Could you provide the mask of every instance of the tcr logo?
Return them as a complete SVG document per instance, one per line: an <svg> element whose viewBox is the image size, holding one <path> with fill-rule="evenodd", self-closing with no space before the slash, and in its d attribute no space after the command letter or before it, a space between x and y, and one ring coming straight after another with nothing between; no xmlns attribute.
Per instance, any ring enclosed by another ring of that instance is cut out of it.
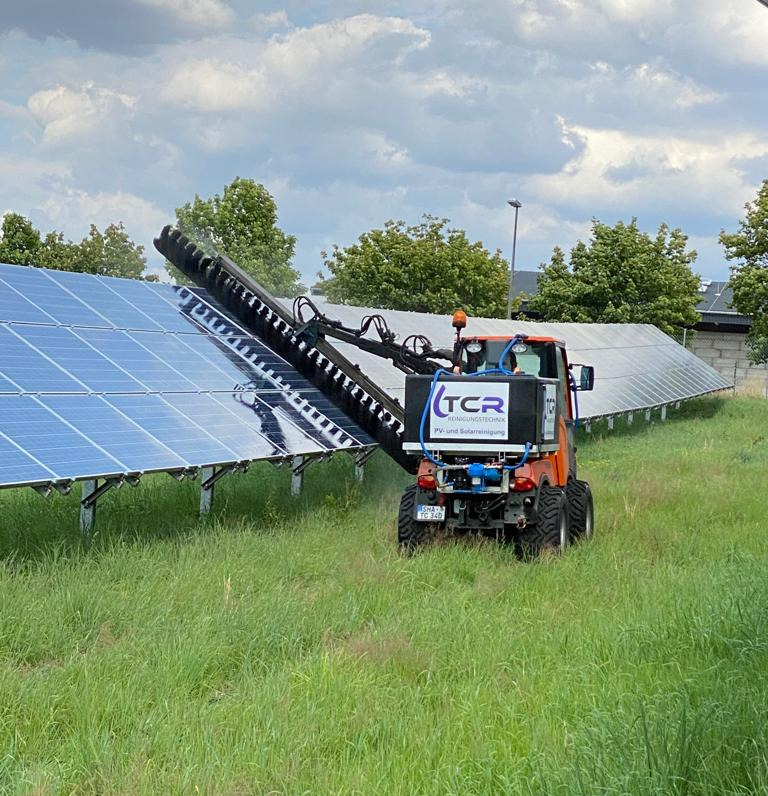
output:
<svg viewBox="0 0 768 796"><path fill-rule="evenodd" d="M489 412L504 413L504 398L497 396L468 396L446 395L446 385L441 385L438 389L433 400L433 412L437 417L444 418L455 411L456 405L461 410L468 413L480 413L484 414Z"/></svg>

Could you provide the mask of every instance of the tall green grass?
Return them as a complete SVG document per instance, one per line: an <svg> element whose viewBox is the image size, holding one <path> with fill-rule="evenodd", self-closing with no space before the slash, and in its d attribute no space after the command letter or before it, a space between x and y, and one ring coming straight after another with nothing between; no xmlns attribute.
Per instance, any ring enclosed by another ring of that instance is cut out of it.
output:
<svg viewBox="0 0 768 796"><path fill-rule="evenodd" d="M596 540L531 564L518 563L510 550L490 543L449 544L406 559L395 548L394 516L405 476L379 453L358 489L348 458L309 468L302 498L289 498L289 473L265 466L221 482L213 519L196 520L197 488L158 477L106 497L99 508L98 535L87 548L77 532L77 496L44 501L31 492L0 492L0 792L14 794L672 794L678 795L768 793L768 543L768 404L757 399L693 402L667 422L580 440L578 459L596 495Z"/></svg>

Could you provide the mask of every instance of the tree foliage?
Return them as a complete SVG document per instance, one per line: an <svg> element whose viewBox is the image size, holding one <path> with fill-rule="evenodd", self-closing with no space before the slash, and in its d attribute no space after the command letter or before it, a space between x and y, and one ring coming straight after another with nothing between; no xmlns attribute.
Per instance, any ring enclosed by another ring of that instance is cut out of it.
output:
<svg viewBox="0 0 768 796"><path fill-rule="evenodd" d="M242 268L254 276L267 290L278 296L293 297L302 293L305 287L299 283L300 275L291 265L296 243L295 237L284 233L277 225L277 207L273 198L264 186L252 180L237 178L225 187L222 195L217 194L206 200L196 195L194 201L176 209L177 223L181 231L213 255L220 252L227 255Z"/></svg>
<svg viewBox="0 0 768 796"><path fill-rule="evenodd" d="M41 238L39 232L28 219L17 213L9 212L3 217L2 226L2 239L0 239L0 262L11 264L28 265L35 264L41 247Z"/></svg>
<svg viewBox="0 0 768 796"><path fill-rule="evenodd" d="M387 221L383 229L375 229L361 235L357 243L345 248L335 246L330 256L323 252L325 266L333 276L327 283L327 297L330 301L373 307L434 313L449 313L460 307L471 315L489 317L504 317L509 272L507 263L498 250L493 254L489 253L480 242L471 243L463 230L448 228L449 220L425 215L419 224L407 227L404 221Z"/></svg>
<svg viewBox="0 0 768 796"><path fill-rule="evenodd" d="M739 313L752 316L752 326L748 337L751 349L750 356L757 363L768 362L768 180L764 180L754 201L746 203L746 217L739 222L739 230L734 233L721 232L720 238L727 259L741 261L732 267L731 286L733 290L733 305Z"/></svg>
<svg viewBox="0 0 768 796"><path fill-rule="evenodd" d="M49 268L59 270L74 271L127 278L156 280L156 277L145 274L146 259L143 255L143 246L135 244L129 237L122 223L111 224L101 233L94 224L90 226L89 234L79 243L65 240L62 233L53 230L42 236L29 220L17 213L7 213L3 219L0 243L0 262Z"/></svg>
<svg viewBox="0 0 768 796"><path fill-rule="evenodd" d="M629 225L619 222L612 227L593 220L591 238L587 245L580 240L571 251L569 263L560 247L554 250L550 263L542 267L538 294L530 299L527 308L549 321L625 323L650 323L669 335L695 324L699 317L695 307L699 299L699 277L690 269L697 255L695 251L686 251L687 237L678 229L671 230L663 223L654 238L639 230L634 217Z"/></svg>
<svg viewBox="0 0 768 796"><path fill-rule="evenodd" d="M79 245L78 270L108 276L141 279L146 265L146 260L143 255L143 246L134 244L128 236L122 223L108 225L102 234L94 225L90 226L89 234Z"/></svg>

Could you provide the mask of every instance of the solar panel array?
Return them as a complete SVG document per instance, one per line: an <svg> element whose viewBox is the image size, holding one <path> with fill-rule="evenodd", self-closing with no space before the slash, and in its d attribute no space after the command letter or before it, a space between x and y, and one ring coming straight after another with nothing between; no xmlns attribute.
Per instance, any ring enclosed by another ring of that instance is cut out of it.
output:
<svg viewBox="0 0 768 796"><path fill-rule="evenodd" d="M0 265L0 487L43 484L132 475L155 471L191 471L204 467L327 453L340 449L363 449L376 443L288 364L237 324L204 290L19 266Z"/></svg>
<svg viewBox="0 0 768 796"><path fill-rule="evenodd" d="M646 324L600 324L523 322L484 318L470 318L464 334L468 336L507 336L517 333L548 336L565 341L570 362L594 365L596 372L595 391L579 393L580 416L586 419L616 415L669 404L731 387L731 383L715 370L654 326ZM454 334L450 316L400 311L362 308L317 301L313 298L319 309L330 318L341 320L346 326L357 327L365 315L376 313L382 314L400 340L412 334L422 334L428 337L436 348L452 348ZM404 374L387 361L345 344L332 342L342 353L360 366L363 372L391 395L402 402L404 394Z"/></svg>

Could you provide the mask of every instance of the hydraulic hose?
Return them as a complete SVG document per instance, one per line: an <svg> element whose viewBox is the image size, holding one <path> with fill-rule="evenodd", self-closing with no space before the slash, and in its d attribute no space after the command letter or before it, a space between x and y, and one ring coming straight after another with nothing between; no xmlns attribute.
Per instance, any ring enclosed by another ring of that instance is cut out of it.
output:
<svg viewBox="0 0 768 796"><path fill-rule="evenodd" d="M513 465L503 465L503 469L513 471L523 466L526 462L528 458L532 446L530 442L525 442L525 448L524 453L520 461Z"/></svg>

